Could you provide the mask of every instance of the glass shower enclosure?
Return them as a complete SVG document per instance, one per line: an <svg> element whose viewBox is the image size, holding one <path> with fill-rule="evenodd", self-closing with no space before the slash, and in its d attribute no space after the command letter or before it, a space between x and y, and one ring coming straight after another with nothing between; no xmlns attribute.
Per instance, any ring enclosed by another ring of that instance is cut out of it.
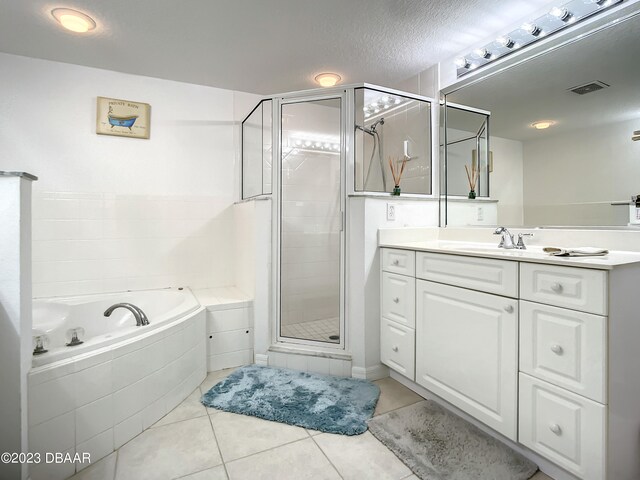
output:
<svg viewBox="0 0 640 480"><path fill-rule="evenodd" d="M366 84L285 94L263 100L242 122L242 198L270 197L273 207L272 264L273 342L345 349L346 228L350 197L363 195L390 196L394 186L389 161L400 164L406 159L401 185L403 195L430 196L432 192L431 131L431 99Z"/></svg>

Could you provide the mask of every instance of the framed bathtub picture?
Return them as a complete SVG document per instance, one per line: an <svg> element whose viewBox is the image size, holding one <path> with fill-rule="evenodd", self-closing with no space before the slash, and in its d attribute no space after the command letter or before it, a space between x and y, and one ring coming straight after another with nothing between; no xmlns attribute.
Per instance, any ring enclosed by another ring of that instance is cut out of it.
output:
<svg viewBox="0 0 640 480"><path fill-rule="evenodd" d="M150 104L118 99L102 97L97 97L97 115L96 134L120 136L146 139L150 139Z"/></svg>

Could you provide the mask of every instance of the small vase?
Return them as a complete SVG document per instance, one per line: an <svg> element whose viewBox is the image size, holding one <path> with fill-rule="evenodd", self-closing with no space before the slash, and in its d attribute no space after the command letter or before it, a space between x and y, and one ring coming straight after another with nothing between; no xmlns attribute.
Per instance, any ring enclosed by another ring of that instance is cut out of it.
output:
<svg viewBox="0 0 640 480"><path fill-rule="evenodd" d="M474 190L470 190L469 195L468 193L468 198L470 199L474 199L476 198L476 194Z"/></svg>
<svg viewBox="0 0 640 480"><path fill-rule="evenodd" d="M393 190L392 195L396 196L400 196L401 192L400 186L396 184Z"/></svg>

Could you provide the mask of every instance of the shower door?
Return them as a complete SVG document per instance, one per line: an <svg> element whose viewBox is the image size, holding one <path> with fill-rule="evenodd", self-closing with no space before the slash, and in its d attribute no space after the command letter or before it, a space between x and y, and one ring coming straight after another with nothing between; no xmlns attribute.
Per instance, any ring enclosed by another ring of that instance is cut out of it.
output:
<svg viewBox="0 0 640 480"><path fill-rule="evenodd" d="M343 178L344 172L342 127L343 119L343 98L336 96L281 100L281 150L279 212L279 320L277 328L278 341L302 344L344 347L343 294L343 253L344 209Z"/></svg>

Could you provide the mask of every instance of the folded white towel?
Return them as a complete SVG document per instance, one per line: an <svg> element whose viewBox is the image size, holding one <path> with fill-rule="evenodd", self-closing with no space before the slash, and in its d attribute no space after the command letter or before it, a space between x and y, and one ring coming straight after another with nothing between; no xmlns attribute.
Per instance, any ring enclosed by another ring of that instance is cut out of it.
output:
<svg viewBox="0 0 640 480"><path fill-rule="evenodd" d="M570 256L574 257L583 256L601 256L605 255L610 252L606 249L591 247L564 248L550 247L546 247L542 250L551 255L556 256Z"/></svg>

